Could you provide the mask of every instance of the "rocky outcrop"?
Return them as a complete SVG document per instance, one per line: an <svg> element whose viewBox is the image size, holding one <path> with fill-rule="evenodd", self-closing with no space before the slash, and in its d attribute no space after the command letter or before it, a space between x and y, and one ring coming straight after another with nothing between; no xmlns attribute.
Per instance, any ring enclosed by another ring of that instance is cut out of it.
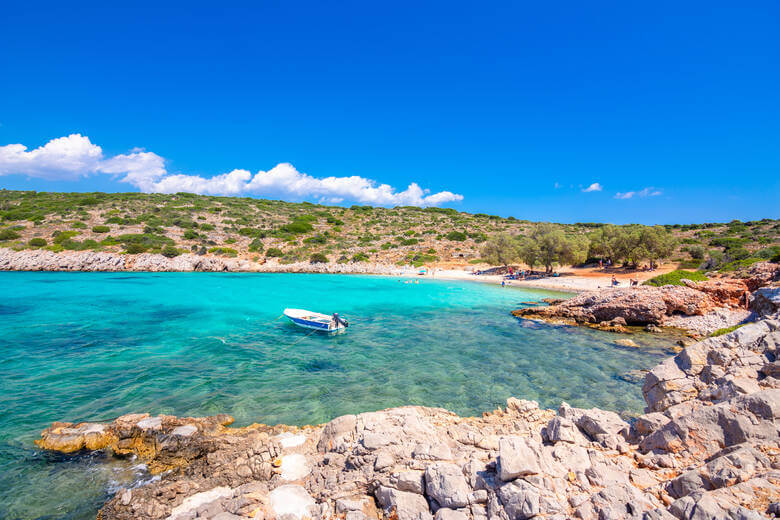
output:
<svg viewBox="0 0 780 520"><path fill-rule="evenodd" d="M69 452L79 449L109 449L118 454L135 454L161 475L161 479L133 489L120 490L100 511L100 519L306 519L490 520L555 519L760 519L780 512L780 371L777 358L780 341L780 316L744 326L731 334L697 343L653 369L646 377L644 392L648 411L630 424L614 412L573 408L564 403L557 411L539 409L537 403L510 398L505 407L476 418L463 418L440 408L406 407L339 417L322 426L300 428L256 425L237 429L225 427L229 417L195 419L140 415L124 416L109 424L56 424L44 432L39 446Z"/></svg>
<svg viewBox="0 0 780 520"><path fill-rule="evenodd" d="M751 311L743 309L739 309L717 308L707 314L690 316L682 315L675 315L666 317L663 323L665 327L672 327L686 330L690 336L697 337L705 337L718 330L727 328L755 320L757 316Z"/></svg>
<svg viewBox="0 0 780 520"><path fill-rule="evenodd" d="M775 282L780 281L780 264L769 262L756 262L744 269L735 273L735 276L745 281L751 291L755 291L757 288L765 286Z"/></svg>
<svg viewBox="0 0 780 520"><path fill-rule="evenodd" d="M765 287L756 290L752 295L750 305L753 310L761 316L769 316L778 312L780 312L780 287Z"/></svg>
<svg viewBox="0 0 780 520"><path fill-rule="evenodd" d="M47 250L28 250L16 251L0 247L0 271L96 271L111 272L126 271L149 272L189 272L193 271L214 272L270 272L315 273L376 274L399 274L405 270L392 265L368 263L318 263L300 262L289 264L283 264L273 261L266 263L254 262L246 259L204 255L184 254L171 258L158 254L143 253L135 255L88 251L54 253Z"/></svg>
<svg viewBox="0 0 780 520"><path fill-rule="evenodd" d="M738 307L743 308L747 307L747 300L750 289L745 281L734 279L716 279L698 282L684 279L682 281L685 286L695 289L709 295L718 307Z"/></svg>
<svg viewBox="0 0 780 520"><path fill-rule="evenodd" d="M730 327L754 320L756 316L754 311L747 309L761 308L761 316L778 312L773 299L778 299L771 289L764 288L751 295L749 284L742 280L730 279L721 279L702 282L683 280L684 286L666 286L660 287L644 286L608 289L583 293L569 300L556 301L545 307L532 307L516 310L511 313L520 318L539 320L555 324L584 325L612 332L628 332L627 325L643 325L647 327L665 326L686 330L692 337L704 337L719 329Z"/></svg>
<svg viewBox="0 0 780 520"><path fill-rule="evenodd" d="M629 288L618 288L600 291L589 291L559 303L545 307L526 308L513 311L514 316L551 321L561 320L565 322L592 324L612 321L618 319L629 325L663 324L666 317L676 313L687 315L703 315L716 307L716 302L708 295L696 289L683 286L665 286L661 287L640 286Z"/></svg>

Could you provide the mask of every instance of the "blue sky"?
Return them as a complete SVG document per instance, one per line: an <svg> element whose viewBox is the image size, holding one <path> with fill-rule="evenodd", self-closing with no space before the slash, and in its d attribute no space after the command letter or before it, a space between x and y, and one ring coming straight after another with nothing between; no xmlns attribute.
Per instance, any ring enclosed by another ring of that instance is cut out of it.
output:
<svg viewBox="0 0 780 520"><path fill-rule="evenodd" d="M343 3L269 2L251 7L137 4L134 8L113 8L98 4L5 5L0 28L0 188L63 191L194 191L340 203L433 204L533 220L661 223L742 220L780 216L780 2L734 2L489 3Z"/></svg>

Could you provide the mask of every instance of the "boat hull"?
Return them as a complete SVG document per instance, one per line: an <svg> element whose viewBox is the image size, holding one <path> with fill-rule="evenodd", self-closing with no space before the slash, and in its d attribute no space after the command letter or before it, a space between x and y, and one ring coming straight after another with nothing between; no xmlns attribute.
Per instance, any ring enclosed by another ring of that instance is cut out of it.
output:
<svg viewBox="0 0 780 520"><path fill-rule="evenodd" d="M286 309L284 315L293 323L301 327L329 333L344 331L346 328L343 324L334 325L329 316L316 313L312 313L296 309Z"/></svg>

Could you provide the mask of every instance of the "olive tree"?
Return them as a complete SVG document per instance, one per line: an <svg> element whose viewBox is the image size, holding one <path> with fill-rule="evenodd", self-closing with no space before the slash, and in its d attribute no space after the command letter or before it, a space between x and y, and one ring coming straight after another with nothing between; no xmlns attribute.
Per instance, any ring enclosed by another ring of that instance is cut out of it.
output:
<svg viewBox="0 0 780 520"><path fill-rule="evenodd" d="M554 265L574 264L584 261L587 256L589 243L587 237L580 235L567 235L561 227L552 224L544 223L536 226L528 237L538 252L536 257L545 268L547 272L552 272Z"/></svg>
<svg viewBox="0 0 780 520"><path fill-rule="evenodd" d="M506 234L499 234L489 238L482 247L481 252L481 257L489 263L493 265L500 265L507 266L518 258L518 247L516 241L510 236Z"/></svg>
<svg viewBox="0 0 780 520"><path fill-rule="evenodd" d="M655 266L656 261L670 256L674 251L677 244L673 236L664 228L660 226L643 226L639 232L639 243L643 253L643 258L647 258L650 262L651 267Z"/></svg>

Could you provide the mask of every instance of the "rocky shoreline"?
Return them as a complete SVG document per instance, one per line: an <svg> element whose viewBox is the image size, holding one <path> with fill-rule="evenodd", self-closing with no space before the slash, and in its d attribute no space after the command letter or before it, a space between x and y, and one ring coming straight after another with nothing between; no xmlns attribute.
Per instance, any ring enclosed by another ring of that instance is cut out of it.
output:
<svg viewBox="0 0 780 520"><path fill-rule="evenodd" d="M612 411L576 409L563 403L557 411L540 409L536 403L510 398L506 407L476 418L463 418L440 408L406 407L339 417L324 425L301 427L255 425L230 429L231 417L187 418L141 414L123 416L108 424L56 423L43 432L38 447L57 451L106 450L120 456L138 457L160 479L137 488L121 490L100 509L99 519L234 519L290 520L313 519L482 520L565 519L754 519L780 516L780 331L780 313L721 336L696 343L654 368L645 378L643 390L648 412L629 423Z"/></svg>
<svg viewBox="0 0 780 520"><path fill-rule="evenodd" d="M511 313L519 318L537 320L555 324L570 325L582 325L613 332L629 332L628 326L640 326L652 331L659 327L672 327L686 330L693 337L704 337L717 330L743 324L762 316L772 314L780 310L780 290L777 286L777 281L780 277L780 267L775 264L766 264L757 276L745 279L718 279L702 282L683 280L684 285L644 286L605 289L597 291L587 291L567 300L549 301L550 306L536 306L518 309Z"/></svg>
<svg viewBox="0 0 780 520"><path fill-rule="evenodd" d="M402 274L411 272L412 267L404 268L387 264L363 262L355 263L318 263L300 262L284 264L274 261L261 263L242 258L235 258L207 255L184 254L171 258L158 254L145 253L136 255L86 251L56 253L45 250L30 250L16 251L6 248L0 248L0 271L74 271L97 272L250 272L360 274L378 274L385 275Z"/></svg>

